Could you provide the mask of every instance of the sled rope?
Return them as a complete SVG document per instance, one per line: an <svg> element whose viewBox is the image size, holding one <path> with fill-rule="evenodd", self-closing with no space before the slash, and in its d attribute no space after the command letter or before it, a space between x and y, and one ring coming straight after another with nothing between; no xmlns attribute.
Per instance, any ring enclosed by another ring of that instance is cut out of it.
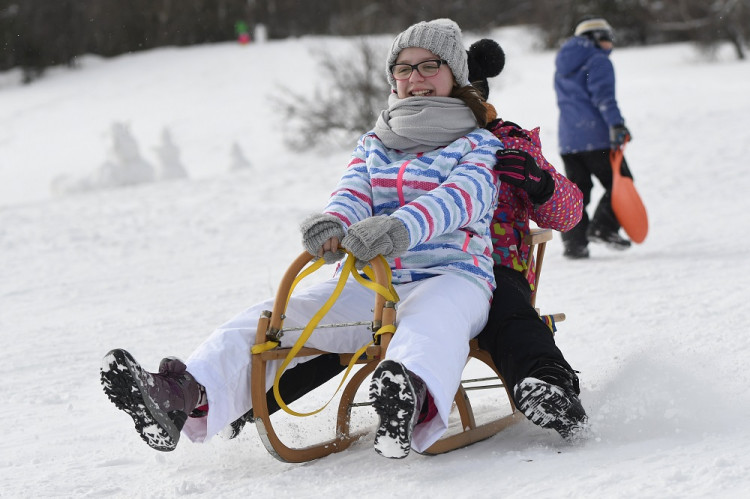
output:
<svg viewBox="0 0 750 499"><path fill-rule="evenodd" d="M330 403L344 384L350 372L360 357L364 355L368 347L374 344L379 336L386 333L394 333L396 329L394 324L380 327L373 335L373 340L367 343L354 353L345 371L341 381L330 399L320 408L310 412L302 413L295 411L287 406L280 395L279 387L280 379L287 367L309 338L322 319L328 312L340 295L350 274L363 286L379 294L389 301L397 302L399 298L392 284L392 274L389 266L383 257L379 255L386 270L387 282L387 287L375 282L374 272L369 264L363 270L369 281L360 275L355 266L356 258L347 250L347 257L344 263L334 291L325 303L312 317L278 369L274 379L273 388L274 397L280 408L291 415L299 417L311 416L324 410ZM292 293L298 282L315 271L323 265L324 259L319 259L307 268L296 277L292 284L284 306L285 310ZM276 341L268 341L263 344L255 345L252 349L252 353L257 353L274 348L280 343Z"/></svg>

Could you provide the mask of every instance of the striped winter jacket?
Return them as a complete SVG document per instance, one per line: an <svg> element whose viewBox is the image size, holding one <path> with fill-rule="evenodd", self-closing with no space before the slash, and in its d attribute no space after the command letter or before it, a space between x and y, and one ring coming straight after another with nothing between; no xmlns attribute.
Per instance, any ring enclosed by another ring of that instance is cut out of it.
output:
<svg viewBox="0 0 750 499"><path fill-rule="evenodd" d="M497 189L493 173L496 151L502 147L500 141L486 129L478 129L446 146L420 154L406 153L387 148L372 131L362 136L345 173L341 178L324 211L341 219L346 227L371 216L386 215L396 217L404 223L409 232L410 244L408 251L398 258L388 261L393 271L393 283L403 283L447 273L454 273L466 277L483 289L489 300L494 289L492 246L489 225L497 200Z"/></svg>
<svg viewBox="0 0 750 499"><path fill-rule="evenodd" d="M548 201L541 205L533 205L525 191L508 183L503 183L499 186L498 202L491 225L493 244L493 257L496 265L501 265L523 272L528 265L533 269L533 261L528 263L529 247L522 240L530 231L530 220L534 221L538 227L564 231L572 229L580 220L583 212L582 193L576 185L561 174L542 156L539 128L524 130L514 123L497 120L486 127L501 140L505 148L522 150L533 156L540 168L550 173L555 183L554 193ZM529 273L529 282L533 283L533 270Z"/></svg>

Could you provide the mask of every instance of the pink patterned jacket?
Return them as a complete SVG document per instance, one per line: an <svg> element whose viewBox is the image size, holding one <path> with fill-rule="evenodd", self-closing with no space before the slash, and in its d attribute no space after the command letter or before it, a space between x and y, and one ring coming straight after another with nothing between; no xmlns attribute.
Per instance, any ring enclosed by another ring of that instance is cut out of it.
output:
<svg viewBox="0 0 750 499"><path fill-rule="evenodd" d="M530 200L527 193L521 189L504 182L499 185L498 202L490 227L493 246L493 257L495 264L505 266L523 272L526 268L529 255L529 246L523 242L523 238L530 232L530 220L534 221L538 227L564 231L572 229L581 219L583 207L582 194L578 187L557 171L542 155L539 128L524 130L514 123L497 120L486 126L501 141L505 148L520 149L532 155L540 167L550 173L555 183L555 189L551 198L542 205L534 205ZM528 276L530 284L534 278L532 270Z"/></svg>

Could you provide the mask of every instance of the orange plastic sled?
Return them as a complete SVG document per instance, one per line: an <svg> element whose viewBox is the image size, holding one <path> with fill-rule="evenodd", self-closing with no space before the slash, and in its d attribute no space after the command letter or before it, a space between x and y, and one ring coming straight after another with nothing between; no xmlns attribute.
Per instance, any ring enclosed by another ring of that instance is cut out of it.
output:
<svg viewBox="0 0 750 499"><path fill-rule="evenodd" d="M642 243L645 239L648 232L648 218L646 209L634 185L632 178L622 176L620 171L623 157L624 146L609 153L613 172L612 195L611 202L613 210L619 222L633 242Z"/></svg>

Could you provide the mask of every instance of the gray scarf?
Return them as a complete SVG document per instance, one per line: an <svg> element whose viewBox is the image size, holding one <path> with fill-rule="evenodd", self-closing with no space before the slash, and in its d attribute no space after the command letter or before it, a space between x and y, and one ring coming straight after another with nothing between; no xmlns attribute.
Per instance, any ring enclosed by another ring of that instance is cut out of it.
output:
<svg viewBox="0 0 750 499"><path fill-rule="evenodd" d="M417 153L429 151L449 144L478 127L475 116L462 100L449 97L413 97L401 99L395 94L389 96L389 108L381 112L373 131L386 147L409 153Z"/></svg>

